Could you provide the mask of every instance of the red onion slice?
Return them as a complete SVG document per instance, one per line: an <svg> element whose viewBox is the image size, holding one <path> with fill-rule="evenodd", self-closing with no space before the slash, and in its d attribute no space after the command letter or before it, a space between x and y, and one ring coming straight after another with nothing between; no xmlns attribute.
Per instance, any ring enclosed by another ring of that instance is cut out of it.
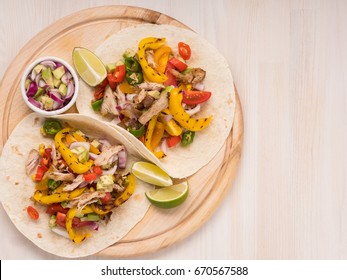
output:
<svg viewBox="0 0 347 280"><path fill-rule="evenodd" d="M38 86L40 79L41 81L42 76L40 72L39 74L36 75L35 80L35 81Z"/></svg>
<svg viewBox="0 0 347 280"><path fill-rule="evenodd" d="M125 169L127 160L127 155L125 149L121 150L118 154L118 164L120 169Z"/></svg>
<svg viewBox="0 0 347 280"><path fill-rule="evenodd" d="M87 142L73 142L69 147L69 149L74 149L82 146L89 151L90 147L90 144Z"/></svg>
<svg viewBox="0 0 347 280"><path fill-rule="evenodd" d="M201 107L199 103L198 105L196 105L193 109L187 110L185 110L187 114L191 116L195 114L201 110Z"/></svg>
<svg viewBox="0 0 347 280"><path fill-rule="evenodd" d="M28 100L31 104L41 109L42 109L42 104L34 99L35 98L29 97Z"/></svg>
<svg viewBox="0 0 347 280"><path fill-rule="evenodd" d="M90 159L95 160L98 156L99 155L89 152L89 155Z"/></svg>
<svg viewBox="0 0 347 280"><path fill-rule="evenodd" d="M106 148L111 147L111 145L109 141L105 139L100 139L99 141L102 145L100 149L102 151Z"/></svg>
<svg viewBox="0 0 347 280"><path fill-rule="evenodd" d="M53 71L56 67L56 63L54 61L50 60L44 60L46 61L43 61L39 64L45 65L43 66L50 67Z"/></svg>
<svg viewBox="0 0 347 280"><path fill-rule="evenodd" d="M33 82L35 79L37 74L35 70L33 69L30 76L30 78Z"/></svg>
<svg viewBox="0 0 347 280"><path fill-rule="evenodd" d="M161 149L165 155L167 154L167 150L168 146L167 148L167 142L165 138L161 143L160 146Z"/></svg>
<svg viewBox="0 0 347 280"><path fill-rule="evenodd" d="M202 83L198 83L194 85L194 88L200 91L203 91L204 89L204 84Z"/></svg>
<svg viewBox="0 0 347 280"><path fill-rule="evenodd" d="M37 84L35 82L31 82L29 85L29 87L28 87L26 95L29 97L33 97L36 93L38 89Z"/></svg>
<svg viewBox="0 0 347 280"><path fill-rule="evenodd" d="M75 88L74 85L73 81L70 81L67 86L67 91L65 99L67 99L71 98L74 93Z"/></svg>
<svg viewBox="0 0 347 280"><path fill-rule="evenodd" d="M39 87L44 88L44 87L48 87L48 86L44 80L42 79L40 79L38 83Z"/></svg>
<svg viewBox="0 0 347 280"><path fill-rule="evenodd" d="M52 89L48 91L48 96L53 99L53 100L61 105L65 102L64 101L61 97L60 93L59 92L54 90L55 89Z"/></svg>
<svg viewBox="0 0 347 280"><path fill-rule="evenodd" d="M117 164L115 165L110 169L108 170L103 170L103 173L101 174L106 175L112 175L116 172L118 167Z"/></svg>

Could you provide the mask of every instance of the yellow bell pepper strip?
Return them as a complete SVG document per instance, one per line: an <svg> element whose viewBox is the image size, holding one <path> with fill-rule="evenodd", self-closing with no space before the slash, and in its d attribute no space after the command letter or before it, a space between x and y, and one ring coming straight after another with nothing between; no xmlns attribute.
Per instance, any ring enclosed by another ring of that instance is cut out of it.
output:
<svg viewBox="0 0 347 280"><path fill-rule="evenodd" d="M129 199L132 194L134 193L136 185L136 181L135 176L131 173L127 176L128 182L128 184L123 192L120 196L115 199L114 204L117 208L119 206Z"/></svg>
<svg viewBox="0 0 347 280"><path fill-rule="evenodd" d="M157 71L161 73L164 73L166 68L167 63L171 52L171 48L169 46L165 45L157 49L154 53L154 61L157 67L156 68Z"/></svg>
<svg viewBox="0 0 347 280"><path fill-rule="evenodd" d="M149 81L158 83L162 83L166 81L167 79L166 75L162 73L160 73L155 70L150 66L149 65L146 58L146 50L149 49L153 49L153 50L157 49L163 45L165 44L166 38L161 38L149 37L141 40L138 47L138 54L139 62L142 68L144 75Z"/></svg>
<svg viewBox="0 0 347 280"><path fill-rule="evenodd" d="M160 151L156 151L152 153L159 159L163 158L167 155L161 150Z"/></svg>
<svg viewBox="0 0 347 280"><path fill-rule="evenodd" d="M73 142L77 142L77 138L76 140L69 132L67 135L66 133L65 140L67 145L70 146Z"/></svg>
<svg viewBox="0 0 347 280"><path fill-rule="evenodd" d="M170 91L169 100L169 109L174 118L182 127L187 129L191 131L199 131L205 129L210 123L212 119L212 115L206 118L202 118L198 119L190 117L184 110L182 106L182 100L183 96L181 90L180 92L178 88L175 88Z"/></svg>
<svg viewBox="0 0 347 280"><path fill-rule="evenodd" d="M90 205L94 213L96 213L100 215L104 215L110 212L111 210L112 209L103 210L96 206L94 202L93 204Z"/></svg>
<svg viewBox="0 0 347 280"><path fill-rule="evenodd" d="M92 205L87 205L84 207L83 208L80 212L82 214L86 214L93 213L94 211L91 206Z"/></svg>
<svg viewBox="0 0 347 280"><path fill-rule="evenodd" d="M85 142L87 141L86 138L79 134L80 133L73 132L72 135L77 141L81 142Z"/></svg>
<svg viewBox="0 0 347 280"><path fill-rule="evenodd" d="M68 148L63 142L63 138L65 138L65 134L69 132L71 128L65 128L61 130L55 135L54 141L55 139L55 144L57 149L61 154L63 158L68 165L74 173L81 174L86 173L91 167L93 163L93 161L89 161L85 163L80 163L76 157Z"/></svg>
<svg viewBox="0 0 347 280"><path fill-rule="evenodd" d="M158 115L155 116L154 115L150 121L149 121L145 136L145 146L151 151L152 151L152 147L151 145L153 134L157 121Z"/></svg>
<svg viewBox="0 0 347 280"><path fill-rule="evenodd" d="M100 154L100 150L94 146L95 145L90 144L90 150L88 150L92 153L99 155Z"/></svg>
<svg viewBox="0 0 347 280"><path fill-rule="evenodd" d="M153 132L152 138L151 145L152 150L154 150L159 144L164 134L164 124L158 121L157 120L154 131Z"/></svg>
<svg viewBox="0 0 347 280"><path fill-rule="evenodd" d="M124 93L127 94L131 94L135 93L135 87L129 84L129 83L125 81L123 82L119 85L119 89Z"/></svg>
<svg viewBox="0 0 347 280"><path fill-rule="evenodd" d="M34 196L33 195L34 200L42 204L46 204L46 205L54 203L59 203L61 202L70 200L79 196L84 192L85 188L78 188L71 192L55 193L50 195L46 195L44 192L40 191L35 191Z"/></svg>
<svg viewBox="0 0 347 280"><path fill-rule="evenodd" d="M163 116L164 115L170 115L171 113L167 107L166 109L162 110L160 120L164 125L164 128L167 133L172 136L178 136L182 134L182 128L178 125L174 119L171 119L168 121L167 122Z"/></svg>
<svg viewBox="0 0 347 280"><path fill-rule="evenodd" d="M72 224L73 219L76 215L77 211L75 206L74 208L69 209L69 210L66 215L66 228L70 238L74 243L79 243L92 235L89 233L78 233L73 229Z"/></svg>

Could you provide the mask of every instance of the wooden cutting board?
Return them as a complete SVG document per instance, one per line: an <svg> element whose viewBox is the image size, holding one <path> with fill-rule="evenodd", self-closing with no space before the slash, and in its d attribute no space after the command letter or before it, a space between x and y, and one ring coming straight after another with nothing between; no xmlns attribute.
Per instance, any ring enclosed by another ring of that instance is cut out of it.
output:
<svg viewBox="0 0 347 280"><path fill-rule="evenodd" d="M101 42L121 29L132 25L144 23L167 24L190 29L182 23L166 15L150 10L136 7L122 6L105 6L80 11L59 20L42 31L33 38L24 46L8 68L0 84L0 152L12 131L19 121L31 112L25 104L21 97L19 87L22 72L29 63L42 56L51 55L63 58L72 65L72 51L74 47L81 46L93 50L97 48ZM241 155L243 135L243 119L240 101L236 91L236 110L233 128L223 147L211 162L194 175L189 178L190 192L187 201L177 208L167 210L154 207L150 207L144 218L119 242L99 253L100 256L115 257L128 257L152 252L171 245L183 239L200 227L212 214L223 199L234 180ZM69 112L77 112L75 105Z"/></svg>

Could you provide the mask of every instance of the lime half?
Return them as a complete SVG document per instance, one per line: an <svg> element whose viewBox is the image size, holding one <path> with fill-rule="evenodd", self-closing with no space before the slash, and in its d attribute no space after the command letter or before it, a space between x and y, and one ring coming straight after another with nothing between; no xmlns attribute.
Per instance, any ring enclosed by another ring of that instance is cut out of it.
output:
<svg viewBox="0 0 347 280"><path fill-rule="evenodd" d="M159 188L155 189L146 193L146 195L149 201L154 205L158 207L165 208L171 208L176 207L182 204L186 199L188 195L189 189L188 181L184 181L184 182L169 187Z"/></svg>
<svg viewBox="0 0 347 280"><path fill-rule="evenodd" d="M159 186L165 187L170 186L173 184L172 180L169 175L160 168L157 166L151 163L145 162L137 162L133 164L132 169L132 173L139 179L143 181L154 185Z"/></svg>
<svg viewBox="0 0 347 280"><path fill-rule="evenodd" d="M76 47L73 51L72 56L74 65L80 77L90 86L95 86L101 83L105 79L107 75L107 71L105 66L101 60L92 52L86 48Z"/></svg>

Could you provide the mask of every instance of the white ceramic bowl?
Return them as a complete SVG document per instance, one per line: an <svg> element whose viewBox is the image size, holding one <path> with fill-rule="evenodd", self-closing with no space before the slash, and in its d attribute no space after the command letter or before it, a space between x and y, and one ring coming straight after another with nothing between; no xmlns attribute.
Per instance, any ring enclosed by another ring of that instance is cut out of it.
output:
<svg viewBox="0 0 347 280"><path fill-rule="evenodd" d="M22 76L20 84L21 93L24 101L29 108L34 111L40 114L48 116L52 115L61 114L65 112L71 108L75 103L78 95L79 89L79 82L78 77L74 69L64 60L60 58L52 56L42 57L37 59L28 66L25 70ZM58 62L66 67L71 74L74 82L74 92L69 102L61 108L54 110L47 110L37 107L31 103L28 99L25 87L25 83L27 78L31 73L35 66L39 64L44 61L50 61Z"/></svg>

